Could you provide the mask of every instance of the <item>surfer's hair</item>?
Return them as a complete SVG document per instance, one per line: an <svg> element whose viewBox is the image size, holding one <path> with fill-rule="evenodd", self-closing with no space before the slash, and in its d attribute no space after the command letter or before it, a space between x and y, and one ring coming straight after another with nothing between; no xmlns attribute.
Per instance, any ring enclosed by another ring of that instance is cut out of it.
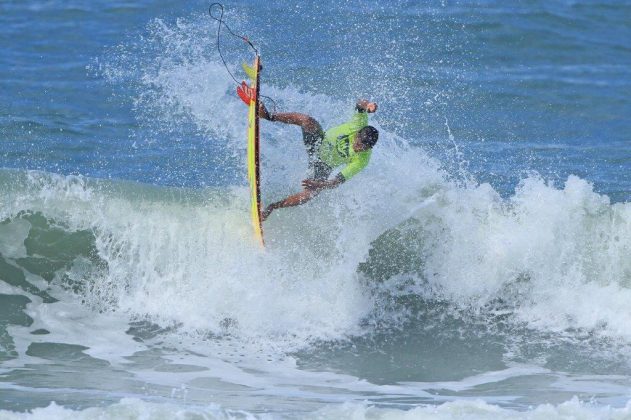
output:
<svg viewBox="0 0 631 420"><path fill-rule="evenodd" d="M371 148L376 144L378 140L379 134L378 130L374 127L369 125L369 126L364 127L358 132L361 137L362 144L370 148Z"/></svg>

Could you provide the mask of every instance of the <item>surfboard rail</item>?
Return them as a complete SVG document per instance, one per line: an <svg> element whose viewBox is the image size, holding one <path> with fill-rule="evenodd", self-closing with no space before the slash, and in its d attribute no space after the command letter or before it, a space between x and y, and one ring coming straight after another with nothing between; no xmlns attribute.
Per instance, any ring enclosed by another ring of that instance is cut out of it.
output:
<svg viewBox="0 0 631 420"><path fill-rule="evenodd" d="M260 86L260 56L257 54L254 59L253 65L249 66L246 62L242 64L243 69L250 81L249 85L244 81L237 88L237 94L248 106L247 160L247 174L250 190L251 209L250 211L252 224L255 238L259 241L262 246L265 244L262 225L261 214L260 168L260 127L258 114Z"/></svg>

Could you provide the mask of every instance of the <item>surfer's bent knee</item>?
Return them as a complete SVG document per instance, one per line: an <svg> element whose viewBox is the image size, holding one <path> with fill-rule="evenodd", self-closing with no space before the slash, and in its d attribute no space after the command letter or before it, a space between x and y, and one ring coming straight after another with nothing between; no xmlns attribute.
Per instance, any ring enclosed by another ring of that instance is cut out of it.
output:
<svg viewBox="0 0 631 420"><path fill-rule="evenodd" d="M303 117L303 121L301 122L301 126L305 134L318 135L324 132L319 122L314 118L310 116L305 114Z"/></svg>

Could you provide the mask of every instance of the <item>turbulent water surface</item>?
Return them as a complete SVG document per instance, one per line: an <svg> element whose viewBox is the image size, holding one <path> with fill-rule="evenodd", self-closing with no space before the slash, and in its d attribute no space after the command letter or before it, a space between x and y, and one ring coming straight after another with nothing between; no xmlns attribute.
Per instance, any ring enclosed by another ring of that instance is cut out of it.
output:
<svg viewBox="0 0 631 420"><path fill-rule="evenodd" d="M216 24L207 14L209 3L168 1L2 1L0 7L0 418L425 418L631 418L631 46L631 5L628 1L430 2L226 2L226 19L232 29L253 39L263 55L263 93L273 98L278 109L308 112L328 127L347 120L357 97L374 98L381 108L370 120L381 132L370 166L351 181L301 207L276 211L265 224L267 246L264 252L252 239L244 164L245 110L217 51ZM298 189L306 169L306 158L297 128L262 122L263 201L270 202ZM253 57L245 44L223 32L221 46L228 68L240 78L240 62Z"/></svg>

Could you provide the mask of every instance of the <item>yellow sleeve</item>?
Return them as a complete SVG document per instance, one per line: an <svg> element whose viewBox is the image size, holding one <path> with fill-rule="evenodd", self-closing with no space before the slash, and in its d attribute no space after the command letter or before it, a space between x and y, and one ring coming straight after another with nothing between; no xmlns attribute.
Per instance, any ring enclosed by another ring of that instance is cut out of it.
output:
<svg viewBox="0 0 631 420"><path fill-rule="evenodd" d="M368 125L368 116L367 112L356 112L353 116L351 120L347 124L351 132L357 132L362 128Z"/></svg>
<svg viewBox="0 0 631 420"><path fill-rule="evenodd" d="M344 178L345 181L349 180L352 177L358 173L362 170L368 165L371 155L371 151L365 151L359 153L352 158L351 162L340 171L340 173Z"/></svg>

